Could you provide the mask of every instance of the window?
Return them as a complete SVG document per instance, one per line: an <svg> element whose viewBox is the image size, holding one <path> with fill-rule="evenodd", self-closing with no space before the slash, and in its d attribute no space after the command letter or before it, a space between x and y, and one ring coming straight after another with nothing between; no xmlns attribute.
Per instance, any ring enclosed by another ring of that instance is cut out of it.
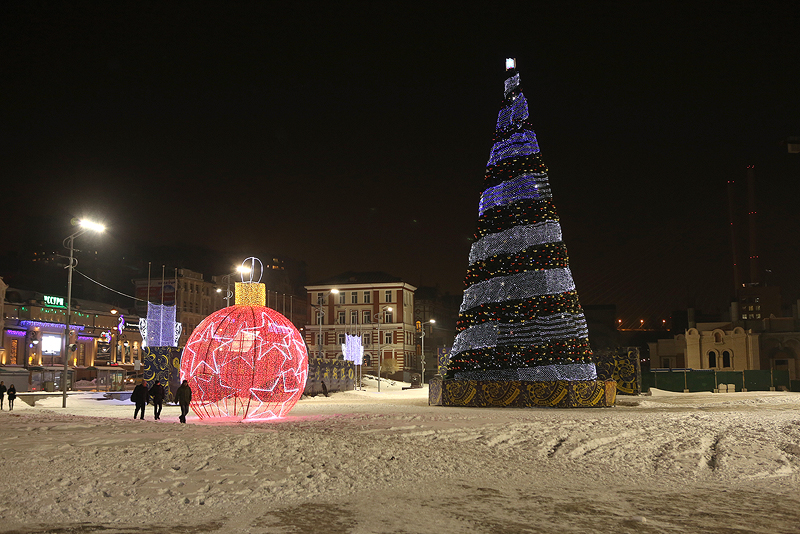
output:
<svg viewBox="0 0 800 534"><path fill-rule="evenodd" d="M731 354L728 350L722 352L722 366L723 368L727 368L731 367Z"/></svg>
<svg viewBox="0 0 800 534"><path fill-rule="evenodd" d="M386 290L385 293L385 302L390 303L388 302L392 302L392 291L390 290Z"/></svg>
<svg viewBox="0 0 800 534"><path fill-rule="evenodd" d="M715 368L717 367L716 358L716 353L712 351L711 350L708 354L709 364L709 368Z"/></svg>
<svg viewBox="0 0 800 534"><path fill-rule="evenodd" d="M371 340L372 338L371 333L364 333L362 339L362 345L365 347L371 346Z"/></svg>
<svg viewBox="0 0 800 534"><path fill-rule="evenodd" d="M384 321L386 323L393 323L393 312L388 310L385 312Z"/></svg>
<svg viewBox="0 0 800 534"><path fill-rule="evenodd" d="M321 312L317 311L316 314L316 324L323 324L323 315Z"/></svg>
<svg viewBox="0 0 800 534"><path fill-rule="evenodd" d="M315 334L316 338L316 345L320 346L324 344L324 334L317 333Z"/></svg>
<svg viewBox="0 0 800 534"><path fill-rule="evenodd" d="M346 296L345 292L340 292L339 295L339 304L345 304L346 302Z"/></svg>
<svg viewBox="0 0 800 534"><path fill-rule="evenodd" d="M364 302L365 304L369 304L371 301L371 292L369 291L364 291Z"/></svg>
<svg viewBox="0 0 800 534"><path fill-rule="evenodd" d="M384 344L392 344L392 332L384 332Z"/></svg>
<svg viewBox="0 0 800 534"><path fill-rule="evenodd" d="M351 292L351 304L357 304L358 302L358 293L354 291L355 292Z"/></svg>
<svg viewBox="0 0 800 534"><path fill-rule="evenodd" d="M339 311L338 314L337 320L337 324L345 324L345 311Z"/></svg>
<svg viewBox="0 0 800 534"><path fill-rule="evenodd" d="M351 324L358 324L358 315L359 315L357 310L352 310L350 316L351 314L350 320Z"/></svg>
<svg viewBox="0 0 800 534"><path fill-rule="evenodd" d="M367 324L371 323L371 312L368 310L364 310L362 316L363 314L363 324Z"/></svg>
<svg viewBox="0 0 800 534"><path fill-rule="evenodd" d="M343 345L345 344L346 340L346 335L343 333L339 333L338 336L338 344Z"/></svg>
<svg viewBox="0 0 800 534"><path fill-rule="evenodd" d="M324 304L324 294L322 293L317 293L317 304Z"/></svg>

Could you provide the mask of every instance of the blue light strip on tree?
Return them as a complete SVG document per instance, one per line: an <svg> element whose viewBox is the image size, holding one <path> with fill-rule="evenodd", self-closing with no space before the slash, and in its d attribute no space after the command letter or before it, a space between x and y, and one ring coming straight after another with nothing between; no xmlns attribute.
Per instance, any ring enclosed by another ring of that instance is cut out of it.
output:
<svg viewBox="0 0 800 534"><path fill-rule="evenodd" d="M460 311L465 311L485 303L524 299L536 296L568 292L575 289L573 279L569 268L556 268L552 269L529 271L512 275L493 278L473 285L464 291L464 296Z"/></svg>
<svg viewBox="0 0 800 534"><path fill-rule="evenodd" d="M483 215L487 210L497 206L506 205L524 199L550 198L552 197L547 176L543 174L526 173L517 177L485 190L482 195L479 204L479 215Z"/></svg>

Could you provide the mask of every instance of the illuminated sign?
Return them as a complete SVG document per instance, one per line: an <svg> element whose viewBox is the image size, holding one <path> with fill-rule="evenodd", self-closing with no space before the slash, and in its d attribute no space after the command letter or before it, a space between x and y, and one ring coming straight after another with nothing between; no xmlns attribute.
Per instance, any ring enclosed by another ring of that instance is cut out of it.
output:
<svg viewBox="0 0 800 534"><path fill-rule="evenodd" d="M65 307L64 298L60 297L53 296L47 295L43 295L43 299L46 305L50 306L59 307Z"/></svg>
<svg viewBox="0 0 800 534"><path fill-rule="evenodd" d="M62 341L62 337L57 335L52 335L46 334L42 336L41 345L42 354L47 355L55 355L60 354L61 350Z"/></svg>

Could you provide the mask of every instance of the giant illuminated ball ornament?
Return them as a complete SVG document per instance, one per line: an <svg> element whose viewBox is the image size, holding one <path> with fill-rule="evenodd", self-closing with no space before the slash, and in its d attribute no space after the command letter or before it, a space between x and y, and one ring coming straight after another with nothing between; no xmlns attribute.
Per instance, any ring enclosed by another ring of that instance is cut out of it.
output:
<svg viewBox="0 0 800 534"><path fill-rule="evenodd" d="M264 306L264 285L253 281L251 272L251 282L236 283L236 304L220 310L208 316L195 328L185 346L181 361L181 380L188 380L192 391L191 409L200 418L219 418L251 421L278 418L286 416L299 399L304 389L308 374L308 357L305 343L299 332L285 316ZM257 258L247 258L253 261L254 268Z"/></svg>

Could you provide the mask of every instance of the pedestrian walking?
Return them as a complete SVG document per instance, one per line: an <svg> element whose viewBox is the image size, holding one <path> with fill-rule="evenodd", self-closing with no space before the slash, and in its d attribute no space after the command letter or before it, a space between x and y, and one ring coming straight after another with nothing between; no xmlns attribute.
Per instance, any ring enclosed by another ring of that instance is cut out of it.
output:
<svg viewBox="0 0 800 534"><path fill-rule="evenodd" d="M148 392L147 388L142 381L139 381L131 395L131 401L135 403L134 419L136 419L139 412L141 412L140 419L144 420L145 410L148 398Z"/></svg>
<svg viewBox="0 0 800 534"><path fill-rule="evenodd" d="M186 423L186 416L188 413L192 395L192 391L188 383L188 380L184 380L177 390L175 396L175 401L180 405L181 413L179 419L181 423Z"/></svg>
<svg viewBox="0 0 800 534"><path fill-rule="evenodd" d="M154 416L155 420L159 420L163 405L165 394L165 390L164 388L157 379L152 386L149 391L149 395L152 400L154 407Z"/></svg>
<svg viewBox="0 0 800 534"><path fill-rule="evenodd" d="M13 384L10 384L10 385L7 391L9 408L9 412L13 410L14 401L16 397L16 390Z"/></svg>
<svg viewBox="0 0 800 534"><path fill-rule="evenodd" d="M0 381L0 410L4 409L3 408L3 405L4 399L7 389L5 385L4 386L4 381Z"/></svg>

